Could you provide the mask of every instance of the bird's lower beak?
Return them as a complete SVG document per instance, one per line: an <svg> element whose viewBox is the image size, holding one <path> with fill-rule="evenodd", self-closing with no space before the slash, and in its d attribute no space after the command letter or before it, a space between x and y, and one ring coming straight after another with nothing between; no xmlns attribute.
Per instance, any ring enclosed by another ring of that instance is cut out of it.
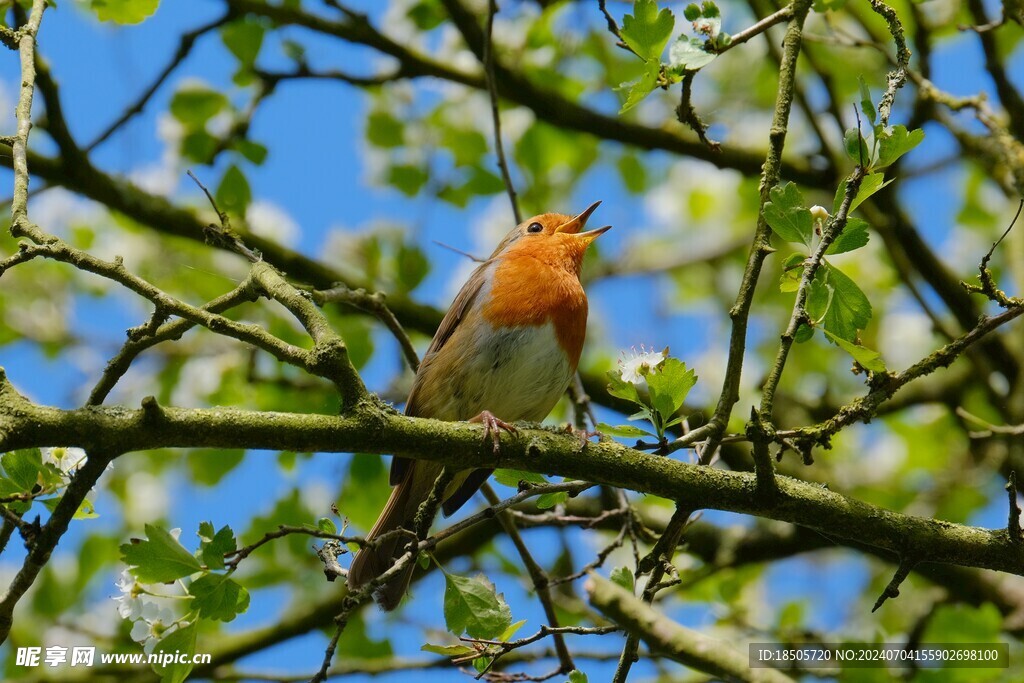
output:
<svg viewBox="0 0 1024 683"><path fill-rule="evenodd" d="M591 205L581 213L571 219L565 223L556 228L555 232L574 234L580 233L585 226L588 219L601 203L599 200Z"/></svg>
<svg viewBox="0 0 1024 683"><path fill-rule="evenodd" d="M577 234L576 238L587 246L595 239L602 234L609 230L613 226L607 225L600 228Z"/></svg>

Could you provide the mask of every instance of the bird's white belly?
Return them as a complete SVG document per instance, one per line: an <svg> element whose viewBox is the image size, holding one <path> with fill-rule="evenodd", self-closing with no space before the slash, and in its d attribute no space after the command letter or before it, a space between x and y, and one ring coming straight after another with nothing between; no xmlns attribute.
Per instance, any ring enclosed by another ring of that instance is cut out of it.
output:
<svg viewBox="0 0 1024 683"><path fill-rule="evenodd" d="M486 324L480 325L480 331L472 342L476 350L461 364L466 371L461 377L453 378L457 392L461 419L467 419L486 409L499 418L508 421L524 420L539 421L544 419L565 391L571 378L571 369L565 353L560 346L552 322L542 325L495 329Z"/></svg>

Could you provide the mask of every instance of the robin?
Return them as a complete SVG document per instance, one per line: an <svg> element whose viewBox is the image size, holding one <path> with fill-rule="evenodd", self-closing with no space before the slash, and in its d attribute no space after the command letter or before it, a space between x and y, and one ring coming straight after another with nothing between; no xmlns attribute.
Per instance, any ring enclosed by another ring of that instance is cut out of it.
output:
<svg viewBox="0 0 1024 683"><path fill-rule="evenodd" d="M543 421L565 391L577 368L585 338L588 304L579 276L586 248L611 226L581 232L600 201L575 216L547 212L529 219L512 229L487 260L473 272L444 317L418 369L405 409L407 415L452 421L465 420L482 423L496 450L499 444L498 430L515 431L511 421ZM439 463L393 457L389 481L395 488L366 540L400 528L412 530L419 506L428 496L443 466ZM394 534L376 546L359 551L352 562L347 581L350 589L358 588L388 570L405 551L410 538ZM459 472L444 492L441 507L445 517L452 514L470 498L494 470L478 469ZM405 570L378 589L375 596L383 610L393 610L407 591L415 564L410 563Z"/></svg>

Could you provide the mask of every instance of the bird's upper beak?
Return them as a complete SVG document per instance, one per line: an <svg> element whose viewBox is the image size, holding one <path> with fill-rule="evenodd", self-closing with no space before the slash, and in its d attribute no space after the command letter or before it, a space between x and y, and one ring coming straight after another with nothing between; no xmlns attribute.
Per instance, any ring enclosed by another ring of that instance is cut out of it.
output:
<svg viewBox="0 0 1024 683"><path fill-rule="evenodd" d="M593 212L597 209L601 202L597 201L582 212L565 223L556 228L555 233L563 233L574 234L587 245L597 237L611 228L611 226L606 226L593 230L585 232L581 232L585 226L588 219Z"/></svg>

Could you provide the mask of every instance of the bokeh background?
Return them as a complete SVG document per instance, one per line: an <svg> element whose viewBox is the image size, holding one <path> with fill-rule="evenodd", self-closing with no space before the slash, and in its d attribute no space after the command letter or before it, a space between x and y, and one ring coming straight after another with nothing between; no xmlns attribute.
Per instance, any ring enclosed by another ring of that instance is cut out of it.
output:
<svg viewBox="0 0 1024 683"><path fill-rule="evenodd" d="M235 76L239 63L215 31L205 35L141 112L92 153L93 163L148 190L209 213L186 168L214 189L232 165L242 170L252 193L245 215L250 229L381 288L445 309L474 263L437 242L483 257L514 223L507 198L496 186L487 94L427 78L367 89L330 81L284 81L252 114L247 136L268 150L259 165L230 149L207 165L188 158L186 126L168 110L177 91L203 85L223 93L231 104L206 123L211 134L223 134L250 103L254 88ZM690 397L697 421L719 394L727 350L728 318L757 211L757 179L665 152L641 150L541 124L524 106L503 109L505 136L525 211L574 212L602 199L595 223L614 225L587 262L592 319L582 367L599 376L631 347L669 348L701 378ZM386 493L386 458L332 454L154 451L120 457L93 498L98 518L76 522L25 603L4 655L6 678L65 677L69 672L16 669L10 658L11 646L96 644L102 649L132 649L115 609L118 545L150 521L178 529L190 548L200 521L229 524L245 539L282 523L315 521L336 502L356 531L366 531ZM1003 638L1000 610L946 602L932 584L912 578L899 598L874 615L868 608L891 575L892 565L847 549L825 550L772 562L716 569L683 552L678 564L688 584L665 601L665 611L683 624L727 638L806 631L832 638L900 640L929 609L929 639ZM984 526L1005 524L1004 479L975 450L946 404L923 401L872 424L846 430L811 469L789 462L790 472L886 507ZM70 408L80 405L129 327L146 319L148 307L115 287L61 265L36 263L8 273L0 283L0 362L17 388L37 402ZM64 0L44 17L39 47L58 82L72 135L88 143L133 103L175 52L181 35L222 15L222 2L164 0L151 18L132 27L102 23L82 4ZM143 357L107 402L135 405L147 394L179 406L225 405L331 413L337 406L330 390L226 339L196 331ZM908 156L893 190L929 244L957 276L967 279L1016 206L963 153L945 127L927 122L925 143ZM231 288L245 271L239 258L153 231L70 191L36 180L30 210L35 222L102 257L122 256L131 269L197 304ZM614 116L621 95L602 85L601 58L629 73L628 55L617 53L595 3L504 1L495 23L495 42L544 83ZM777 77L762 38L714 62L697 79L694 102L725 146L763 150ZM866 336L891 368L902 369L941 343L930 320L893 271L883 241L874 236L867 249L835 260L869 292L875 312ZM273 631L283 618L339 588L325 583L306 539L294 537L252 557L239 573L252 595L250 610L208 638ZM339 661L395 655L418 658L421 643L446 641L439 620L444 581L436 571L417 584L408 608L395 617L368 610L348 628ZM849 359L819 337L798 348L783 386L793 420L859 395L863 379L849 373ZM391 62L367 49L293 27L268 27L256 63L268 72L288 70L298 43L311 65L365 75L387 70ZM393 338L369 318L331 311L372 389L400 404L410 379ZM478 64L447 24L425 31L415 22L423 2L350 2L386 34L469 70ZM792 300L776 290L780 259L769 259L754 307L739 415L752 403ZM957 96L993 91L977 36L946 29L933 37L931 80ZM475 557L452 561L459 573L487 570L531 634L544 620L509 543L499 539ZM314 628L240 659L237 670L299 676L317 668L328 635ZM845 70L843 116L852 124L857 72L865 75L877 98L887 67L875 50L828 47L823 39L811 47ZM527 532L538 558L588 560L609 538L602 534L540 529ZM19 73L15 53L0 54L0 134L12 134ZM679 128L672 113L679 92L658 92L629 116L648 125ZM813 167L821 156L802 111L795 108L787 155ZM1000 30L1012 83L1024 76L1017 25ZM289 322L266 304L245 308L243 315L288 336ZM701 520L729 534L756 526L748 517L706 511ZM722 3L725 31L738 31L753 20L747 3ZM676 680L683 670L640 660L636 679ZM812 15L811 35L858 26L846 17ZM917 10L938 19L957 16L957 2L928 1ZM598 659L580 661L592 681L608 680L615 663ZM1004 284L1021 283L1022 230L1004 248L1018 260ZM21 564L20 547L0 556L0 580L8 580ZM634 496L653 518L668 518L668 501ZM586 651L616 653L621 644L616 635L587 642ZM807 84L810 107L823 109L829 96L818 83ZM57 152L41 129L31 142L44 155ZM414 673L424 681L452 680L451 669ZM892 121L907 122L909 96L903 93ZM630 561L625 549L610 558L603 571ZM939 298L925 285L922 298L941 310ZM610 1L610 10L621 18L630 4ZM570 410L563 404L549 419L565 422ZM617 424L622 418L598 406L600 418ZM829 194L807 190L816 203L828 204ZM8 254L16 243L5 233L0 248ZM840 148L839 130L827 129L827 137ZM406 681L408 672L379 678ZM681 15L682 3L663 3Z"/></svg>

